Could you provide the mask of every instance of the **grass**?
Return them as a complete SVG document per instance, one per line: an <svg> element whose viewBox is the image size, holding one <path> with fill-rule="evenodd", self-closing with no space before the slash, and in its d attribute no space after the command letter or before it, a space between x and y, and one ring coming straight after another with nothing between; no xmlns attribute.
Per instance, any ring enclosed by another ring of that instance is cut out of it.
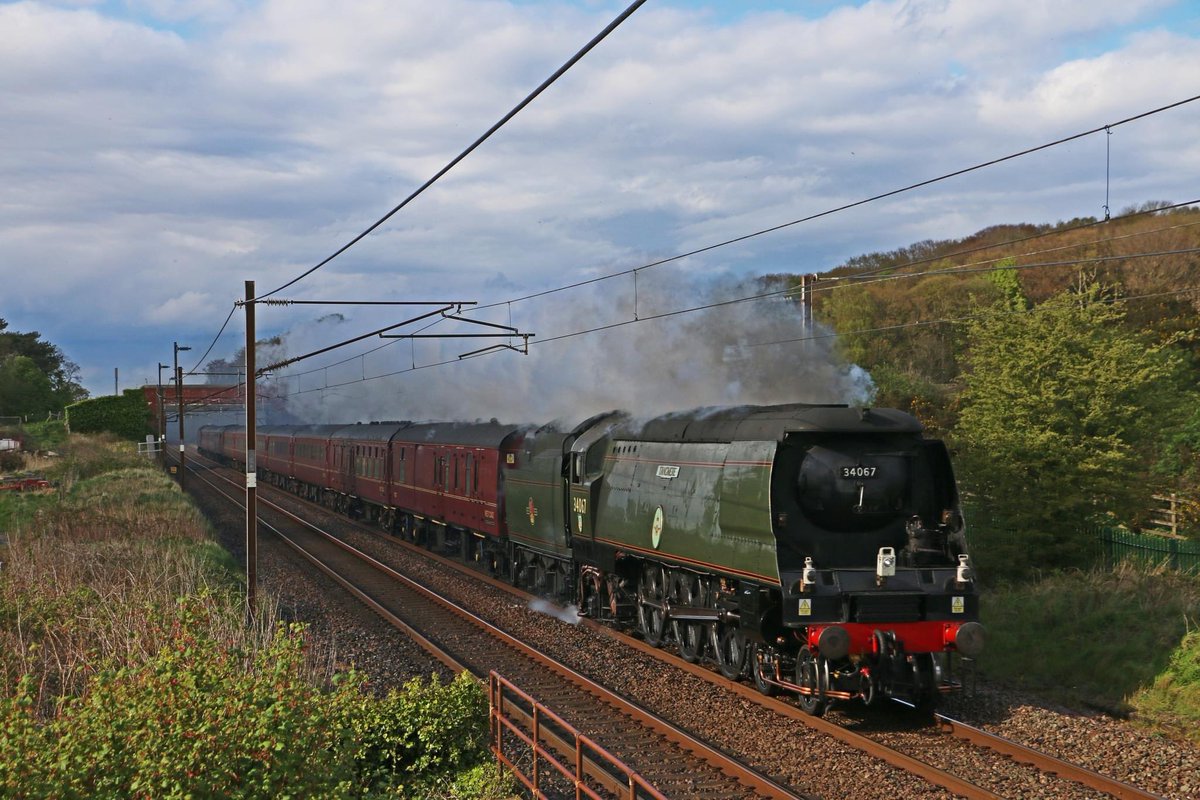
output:
<svg viewBox="0 0 1200 800"><path fill-rule="evenodd" d="M1130 713L1142 723L1200 742L1200 616L1200 577L1124 565L1113 571L1069 572L1046 577L1036 582L993 589L983 597L982 619L989 632L988 650L980 660L980 669L987 675L1067 703Z"/></svg>
<svg viewBox="0 0 1200 800"><path fill-rule="evenodd" d="M1171 733L1184 737L1200 747L1200 630L1192 629L1172 655L1166 668L1158 675L1150 686L1140 689L1132 699L1133 704L1143 718L1156 720L1156 725Z"/></svg>

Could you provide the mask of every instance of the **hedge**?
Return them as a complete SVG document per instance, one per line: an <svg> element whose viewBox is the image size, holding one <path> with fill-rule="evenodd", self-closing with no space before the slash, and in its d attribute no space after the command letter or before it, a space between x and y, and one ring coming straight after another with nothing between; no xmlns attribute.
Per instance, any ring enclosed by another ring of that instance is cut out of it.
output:
<svg viewBox="0 0 1200 800"><path fill-rule="evenodd" d="M68 429L74 433L96 433L109 432L122 438L141 441L150 431L150 411L145 401L144 393L138 389L124 390L121 396L104 396L90 399L69 405L66 409Z"/></svg>

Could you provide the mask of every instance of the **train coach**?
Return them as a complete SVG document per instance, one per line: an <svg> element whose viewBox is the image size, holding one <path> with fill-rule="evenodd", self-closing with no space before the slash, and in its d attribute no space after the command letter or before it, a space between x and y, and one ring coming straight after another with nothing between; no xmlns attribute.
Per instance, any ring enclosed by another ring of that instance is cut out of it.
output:
<svg viewBox="0 0 1200 800"><path fill-rule="evenodd" d="M458 548L465 559L486 563L494 573L508 569L504 529L503 467L514 463L522 428L498 423L427 423L393 422L346 425L269 425L256 427L255 472L261 480L353 517L366 521L410 540ZM202 427L198 445L203 454L245 469L245 427L237 425Z"/></svg>
<svg viewBox="0 0 1200 800"><path fill-rule="evenodd" d="M276 441L292 440L289 466L269 461L275 482L412 539L452 551L528 589L577 604L582 615L636 629L652 645L674 644L685 659L713 661L728 678L749 677L763 693L794 692L803 710L820 715L832 701L892 697L926 708L961 685L955 674L960 655L973 658L982 651L984 636L956 485L947 450L910 415L895 410L795 405L703 409L639 421L620 413L600 414L568 430L476 423L378 424L309 429L323 445L324 477L298 478L300 430L266 431L258 446L288 450ZM201 432L201 446L237 460L226 444L238 441L238 427Z"/></svg>

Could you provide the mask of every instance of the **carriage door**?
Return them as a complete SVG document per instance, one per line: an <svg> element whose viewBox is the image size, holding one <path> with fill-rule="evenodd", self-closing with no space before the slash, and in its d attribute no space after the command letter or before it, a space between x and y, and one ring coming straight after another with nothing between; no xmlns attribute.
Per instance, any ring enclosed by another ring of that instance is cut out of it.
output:
<svg viewBox="0 0 1200 800"><path fill-rule="evenodd" d="M358 466L359 458L359 445L347 444L342 446L342 486L348 494L358 494L358 481L354 480L359 470Z"/></svg>

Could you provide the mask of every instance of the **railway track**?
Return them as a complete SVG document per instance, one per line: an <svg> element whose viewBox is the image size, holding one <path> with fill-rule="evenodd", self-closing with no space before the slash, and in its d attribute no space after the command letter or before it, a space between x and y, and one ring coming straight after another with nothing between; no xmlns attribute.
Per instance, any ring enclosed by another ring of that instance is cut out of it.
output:
<svg viewBox="0 0 1200 800"><path fill-rule="evenodd" d="M635 637L584 620L582 625L627 647L669 664L725 691L729 691L780 716L799 722L816 731L916 776L955 795L973 798L1026 796L1018 784L1009 792L1002 786L985 787L953 774L906 752L903 745L889 746L877 738L859 733L845 726L804 714L796 707L762 695L748 686L728 681L713 670L687 662L659 648L651 648ZM1032 783L1048 783L1052 786L1075 784L1093 792L1065 791L1058 793L1052 788L1043 796L1109 796L1121 798L1152 798L1157 796L1111 778L1077 766L946 717L938 717L936 726L928 726L919 736L926 742L915 749L928 753L928 741L933 732L939 732L940 761L954 761L954 749L985 749L999 757L1028 765L1039 777L1029 778ZM528 595L487 577L455 561L441 557L407 544L388 540L389 545L414 550L452 570L469 572L474 580L484 581L497 590L528 601ZM286 493L280 492L289 504L303 502ZM540 697L557 697L551 689L543 696L540 689L534 692ZM979 757L974 755L963 762L978 763ZM370 535L378 538L378 531L371 530ZM336 518L346 524L352 524L342 518ZM555 698L549 704L558 706Z"/></svg>
<svg viewBox="0 0 1200 800"><path fill-rule="evenodd" d="M792 798L800 795L648 711L548 657L467 610L287 510L260 498L260 525L394 626L402 629L453 671L466 670L486 680L490 673L498 673L530 695L553 709L666 796L696 798ZM226 489L198 472L193 473L236 504L240 501ZM591 774L599 783L620 786L620 779L610 780L599 774L601 764L590 765ZM226 487L240 488L235 482L222 478Z"/></svg>

